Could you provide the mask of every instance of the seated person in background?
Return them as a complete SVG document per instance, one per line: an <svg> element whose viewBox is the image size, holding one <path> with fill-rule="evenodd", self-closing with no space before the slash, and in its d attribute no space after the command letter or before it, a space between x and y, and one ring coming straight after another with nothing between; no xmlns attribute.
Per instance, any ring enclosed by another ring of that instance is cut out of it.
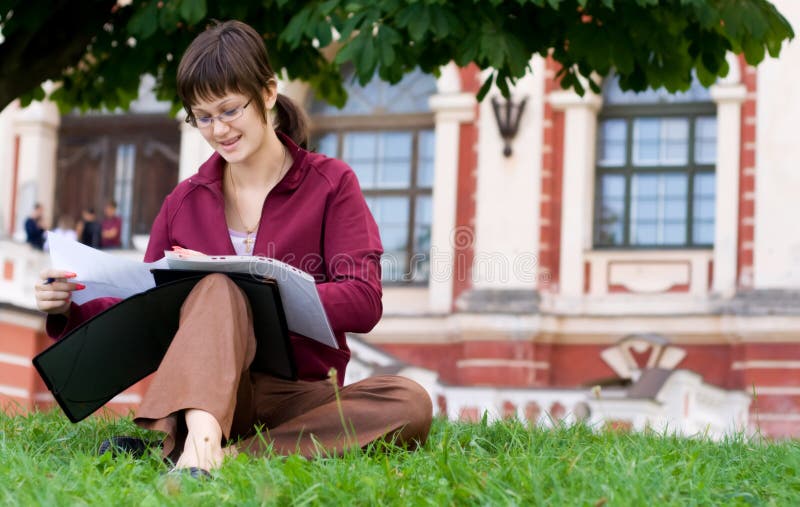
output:
<svg viewBox="0 0 800 507"><path fill-rule="evenodd" d="M114 200L110 200L104 209L105 217L102 223L101 230L101 248L106 249L121 248L121 231L122 223L121 218L117 214L117 205Z"/></svg>
<svg viewBox="0 0 800 507"><path fill-rule="evenodd" d="M42 250L45 240L45 229L42 225L43 208L41 204L36 203L31 214L25 221L26 241L29 244L35 249Z"/></svg>
<svg viewBox="0 0 800 507"><path fill-rule="evenodd" d="M101 226L96 220L96 216L93 208L84 209L82 213L82 220L78 226L78 237L80 242L93 248L100 248L101 244Z"/></svg>

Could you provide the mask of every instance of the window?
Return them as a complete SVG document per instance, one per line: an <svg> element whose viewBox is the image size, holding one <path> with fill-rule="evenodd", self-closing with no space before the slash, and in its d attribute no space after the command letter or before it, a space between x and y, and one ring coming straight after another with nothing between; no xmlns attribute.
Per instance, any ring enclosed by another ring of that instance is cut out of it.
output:
<svg viewBox="0 0 800 507"><path fill-rule="evenodd" d="M120 235L123 247L128 249L130 241L131 217L132 200L135 166L136 144L119 144L117 147L117 154L114 183L114 199L117 204L117 212L122 221L122 225Z"/></svg>
<svg viewBox="0 0 800 507"><path fill-rule="evenodd" d="M604 108L599 116L594 241L595 247L617 247L630 248L709 247L713 245L715 214L716 110L708 91L696 82L688 92L676 94L650 90L642 93L622 92L615 77L607 79L604 89Z"/></svg>
<svg viewBox="0 0 800 507"><path fill-rule="evenodd" d="M312 139L311 146L321 153L344 160L351 166L357 176L366 200L378 224L385 252L382 259L383 281L392 284L426 283L429 277L434 147L434 119L427 103L428 97L435 93L435 79L416 70L394 86L376 79L362 87L354 83L348 87L349 101L341 111L318 100L311 104Z"/></svg>

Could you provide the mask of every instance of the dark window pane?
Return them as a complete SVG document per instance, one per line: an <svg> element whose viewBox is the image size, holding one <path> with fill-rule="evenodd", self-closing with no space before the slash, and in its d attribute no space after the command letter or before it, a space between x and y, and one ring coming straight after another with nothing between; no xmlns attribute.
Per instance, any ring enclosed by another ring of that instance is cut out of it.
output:
<svg viewBox="0 0 800 507"><path fill-rule="evenodd" d="M315 100L311 103L310 110L312 115L338 116L356 116L373 114L398 113L418 113L430 111L428 100L430 96L436 93L436 78L417 69L405 75L399 83L393 85L375 76L370 82L363 86L349 76L345 76L344 84L348 94L348 100L344 107L340 109L320 100Z"/></svg>
<svg viewBox="0 0 800 507"><path fill-rule="evenodd" d="M717 129L716 117L701 117L696 120L695 127L695 162L698 164L716 164Z"/></svg>
<svg viewBox="0 0 800 507"><path fill-rule="evenodd" d="M713 244L714 238L715 216L715 175L712 173L701 173L694 176L694 190L695 192L693 206L694 220L693 224L692 241L696 244Z"/></svg>
<svg viewBox="0 0 800 507"><path fill-rule="evenodd" d="M694 225L693 234L693 242L698 245L710 245L714 243L714 223L696 221Z"/></svg>
<svg viewBox="0 0 800 507"><path fill-rule="evenodd" d="M678 197L685 201L688 190L688 182L686 174L666 174L662 176L663 180L664 188L663 194L668 197Z"/></svg>
<svg viewBox="0 0 800 507"><path fill-rule="evenodd" d="M619 119L606 120L601 123L599 132L600 138L598 160L597 164L604 167L621 166L625 165L626 157L626 133L627 129L625 120Z"/></svg>
<svg viewBox="0 0 800 507"><path fill-rule="evenodd" d="M635 119L633 126L633 165L658 165L659 160L660 130L660 124L658 119L648 118L644 119Z"/></svg>
<svg viewBox="0 0 800 507"><path fill-rule="evenodd" d="M354 170L359 180L362 189L371 189L376 187L377 158L378 136L374 133L347 133L344 135L343 150L343 158Z"/></svg>
<svg viewBox="0 0 800 507"><path fill-rule="evenodd" d="M621 175L602 175L600 183L602 192L600 197L601 201L597 219L597 239L599 244L604 245L618 245L623 243L624 239L623 235L624 213L625 204L624 195L625 177Z"/></svg>
<svg viewBox="0 0 800 507"><path fill-rule="evenodd" d="M631 224L631 243L639 245L676 245L686 243L687 175L679 173L668 173L664 174L636 174L632 177Z"/></svg>
<svg viewBox="0 0 800 507"><path fill-rule="evenodd" d="M662 243L666 245L678 245L686 243L686 226L685 221L681 223L666 223L663 228L663 238Z"/></svg>
<svg viewBox="0 0 800 507"><path fill-rule="evenodd" d="M396 250L392 251L385 251L381 259L382 275L382 280L385 282L401 282L406 280L407 252L404 250Z"/></svg>
<svg viewBox="0 0 800 507"><path fill-rule="evenodd" d="M687 118L635 118L633 125L633 164L639 166L668 166L683 165L688 162L689 123Z"/></svg>
<svg viewBox="0 0 800 507"><path fill-rule="evenodd" d="M603 197L607 199L624 199L625 195L625 177L618 175L605 175L601 181Z"/></svg>
<svg viewBox="0 0 800 507"><path fill-rule="evenodd" d="M417 197L416 202L414 236L414 242L413 255L411 259L410 270L411 278L416 281L426 280L429 276L430 268L431 231L432 217L432 199L430 195Z"/></svg>
<svg viewBox="0 0 800 507"><path fill-rule="evenodd" d="M418 142L418 157L417 161L418 167L417 185L422 188L433 187L434 163L434 154L435 150L434 139L434 131L430 130L426 130L419 133Z"/></svg>
<svg viewBox="0 0 800 507"><path fill-rule="evenodd" d="M319 137L316 141L316 152L324 154L330 157L338 157L337 148L337 135L334 133L326 133Z"/></svg>
<svg viewBox="0 0 800 507"><path fill-rule="evenodd" d="M655 90L649 89L642 92L622 91L619 84L619 77L615 74L605 79L603 95L605 103L611 105L652 104L690 103L693 102L710 102L711 98L709 90L702 85L694 76L690 89L686 92L670 93L662 88Z"/></svg>
<svg viewBox="0 0 800 507"><path fill-rule="evenodd" d="M633 222L631 229L631 244L652 245L657 243L657 225L650 222Z"/></svg>

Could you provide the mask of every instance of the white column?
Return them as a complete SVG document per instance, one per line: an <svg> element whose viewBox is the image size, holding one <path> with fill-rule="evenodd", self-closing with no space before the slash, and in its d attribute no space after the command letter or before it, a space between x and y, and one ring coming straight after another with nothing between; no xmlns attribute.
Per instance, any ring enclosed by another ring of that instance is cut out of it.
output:
<svg viewBox="0 0 800 507"><path fill-rule="evenodd" d="M18 103L16 100L0 112L0 238L5 238L10 232L11 225L10 220L12 213L11 207L13 191L14 153L14 143L13 120L15 114L18 108Z"/></svg>
<svg viewBox="0 0 800 507"><path fill-rule="evenodd" d="M536 291L538 266L540 199L542 152L545 64L541 56L531 60L532 72L521 78L511 90L512 100L518 104L525 98L526 104L521 116L517 133L511 144L512 154L508 157L503 155L504 143L499 131L492 103L493 96L504 102L498 91L494 88L480 105L477 187L476 193L475 254L473 262L474 289Z"/></svg>
<svg viewBox="0 0 800 507"><path fill-rule="evenodd" d="M45 225L51 228L50 218L53 214L55 191L57 136L57 130L60 123L60 117L56 106L51 101L35 102L16 113L14 120L14 134L20 136L19 167L17 186L17 195L15 239L25 241L24 222L31 211L34 203L40 202L44 209Z"/></svg>
<svg viewBox="0 0 800 507"><path fill-rule="evenodd" d="M740 154L740 132L741 104L745 100L747 91L743 84L718 84L711 87L711 97L717 104L717 148L715 230L713 258L713 291L724 296L731 296L735 293L737 284L738 241L739 176Z"/></svg>
<svg viewBox="0 0 800 507"><path fill-rule="evenodd" d="M584 285L584 252L592 248L592 223L594 200L594 174L597 114L602 105L602 98L598 95L588 92L582 97L571 91L561 91L550 94L551 107L565 112L564 125L562 196L560 250L559 291L561 295L572 298L582 296Z"/></svg>
<svg viewBox="0 0 800 507"><path fill-rule="evenodd" d="M182 181L196 173L202 163L206 161L214 151L200 134L199 130L191 126L184 121L187 115L183 110L176 116L181 122L181 132L180 155L179 170L178 181Z"/></svg>
<svg viewBox="0 0 800 507"><path fill-rule="evenodd" d="M431 238L431 270L428 288L430 311L436 313L449 313L452 306L452 278L457 275L454 265L454 250L456 214L457 182L458 173L460 124L474 121L476 100L474 95L469 93L440 93L429 98L430 109L435 112L435 150L432 204L433 212Z"/></svg>

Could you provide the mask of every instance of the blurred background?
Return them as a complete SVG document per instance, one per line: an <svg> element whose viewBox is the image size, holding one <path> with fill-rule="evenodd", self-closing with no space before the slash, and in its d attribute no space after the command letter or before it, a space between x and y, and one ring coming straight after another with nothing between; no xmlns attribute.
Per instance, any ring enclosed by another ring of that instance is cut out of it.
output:
<svg viewBox="0 0 800 507"><path fill-rule="evenodd" d="M317 97L306 82L283 80L279 89L305 107L311 121L311 149L345 160L355 171L384 239L384 318L370 334L351 337L353 353L348 382L376 373L394 372L415 378L430 391L438 414L456 419L516 417L545 425L580 420L626 429L659 428L718 436L731 431L757 431L773 437L800 437L800 226L800 137L800 45L788 42L780 56L753 67L730 52L728 75L707 88L696 81L687 92L623 92L613 73L602 81L600 93L563 90L557 83L558 62L534 55L528 72L504 98L495 86L480 103L475 98L485 75L474 65L441 67L438 77L415 70L393 85L377 78L362 86L344 66L348 102L340 109ZM26 243L26 222L39 202L43 229L72 229L90 207L100 222L109 199L117 202L121 246L110 253L141 260L151 224L164 198L179 181L190 176L211 153L202 138L153 93L154 77L143 75L137 98L127 111L60 112L52 101L13 102L0 113L0 399L10 411L52 406L53 400L29 361L51 343L34 303L33 286L41 269L50 263L46 252ZM109 406L123 414L137 404L146 380L113 399ZM792 24L800 24L800 3L786 0L774 2Z"/></svg>

